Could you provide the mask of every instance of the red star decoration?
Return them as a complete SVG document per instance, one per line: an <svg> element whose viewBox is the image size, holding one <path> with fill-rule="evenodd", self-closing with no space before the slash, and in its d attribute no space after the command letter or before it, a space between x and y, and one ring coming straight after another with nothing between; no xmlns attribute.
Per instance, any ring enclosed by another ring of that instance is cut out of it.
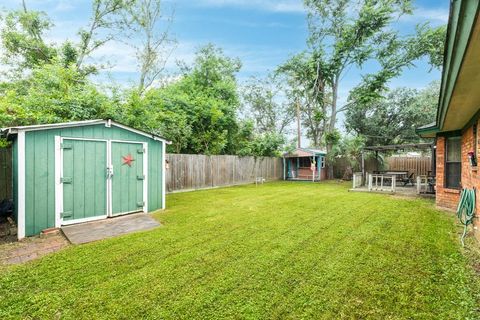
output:
<svg viewBox="0 0 480 320"><path fill-rule="evenodd" d="M127 164L130 168L131 166L133 161L135 161L131 155L131 154L126 155L128 156L122 156L123 162L122 166L123 165Z"/></svg>

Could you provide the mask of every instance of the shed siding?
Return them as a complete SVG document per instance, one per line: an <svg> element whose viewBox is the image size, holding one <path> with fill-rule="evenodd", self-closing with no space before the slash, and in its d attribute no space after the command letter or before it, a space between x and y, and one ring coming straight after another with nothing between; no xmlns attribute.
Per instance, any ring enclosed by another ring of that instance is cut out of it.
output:
<svg viewBox="0 0 480 320"><path fill-rule="evenodd" d="M17 140L14 140L12 146L12 187L14 206L14 214L15 222L19 223L18 222L18 177L16 173L17 173L18 165L18 153L17 155L18 145Z"/></svg>
<svg viewBox="0 0 480 320"><path fill-rule="evenodd" d="M78 127L30 131L26 132L25 139L26 148L25 153L26 160L25 165L26 174L25 189L26 201L25 206L26 236L35 235L45 229L55 227L55 152L54 137L58 135L63 137L137 141L148 143L148 212L161 208L162 198L162 143L158 141L118 127L106 127L102 124Z"/></svg>

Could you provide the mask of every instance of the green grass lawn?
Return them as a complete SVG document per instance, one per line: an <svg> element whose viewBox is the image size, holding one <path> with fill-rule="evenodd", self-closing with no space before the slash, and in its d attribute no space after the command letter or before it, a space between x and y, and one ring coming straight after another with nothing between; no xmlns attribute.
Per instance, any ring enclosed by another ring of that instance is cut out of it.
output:
<svg viewBox="0 0 480 320"><path fill-rule="evenodd" d="M416 199L403 199L386 195L348 192L348 184L326 183L291 183L279 182L257 186L252 185L170 195L167 200L168 210L154 214L164 225L154 230L69 248L34 262L4 270L0 277L0 319L32 318L59 319L222 319L226 318L247 319L459 319L478 318L479 281L459 245L459 230L453 215L435 209L432 201Z"/></svg>

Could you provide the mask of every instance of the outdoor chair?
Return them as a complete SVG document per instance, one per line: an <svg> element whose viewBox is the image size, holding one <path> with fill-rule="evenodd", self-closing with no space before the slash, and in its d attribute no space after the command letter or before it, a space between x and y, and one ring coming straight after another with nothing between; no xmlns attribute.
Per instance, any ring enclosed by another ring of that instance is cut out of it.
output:
<svg viewBox="0 0 480 320"><path fill-rule="evenodd" d="M429 177L428 180L428 193L430 193L434 194L435 192L436 178L434 177Z"/></svg>
<svg viewBox="0 0 480 320"><path fill-rule="evenodd" d="M408 177L404 178L401 179L402 183L403 181L403 186L407 186L409 182L413 187L414 185L414 173L412 172Z"/></svg>

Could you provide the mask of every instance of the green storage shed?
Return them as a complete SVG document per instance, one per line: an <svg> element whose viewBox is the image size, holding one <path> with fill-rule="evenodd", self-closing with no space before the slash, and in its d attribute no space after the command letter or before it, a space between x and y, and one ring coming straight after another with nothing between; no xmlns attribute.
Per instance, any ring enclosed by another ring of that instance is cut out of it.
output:
<svg viewBox="0 0 480 320"><path fill-rule="evenodd" d="M12 168L13 172L14 215L18 226L18 239L38 234L44 229L59 228L64 225L86 222L136 212L148 212L165 208L165 151L168 141L158 136L134 129L110 120L90 120L75 122L5 128L1 131L13 144Z"/></svg>

